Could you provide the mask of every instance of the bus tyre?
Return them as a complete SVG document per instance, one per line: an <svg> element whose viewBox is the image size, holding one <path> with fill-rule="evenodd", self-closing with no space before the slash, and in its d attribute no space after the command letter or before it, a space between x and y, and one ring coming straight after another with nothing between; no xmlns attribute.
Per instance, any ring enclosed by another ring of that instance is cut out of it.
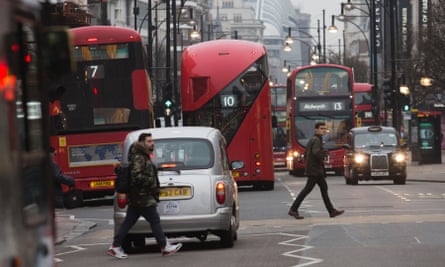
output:
<svg viewBox="0 0 445 267"><path fill-rule="evenodd" d="M263 186L264 190L265 190L269 191L274 189L274 181L266 181L268 182L264 182Z"/></svg>
<svg viewBox="0 0 445 267"><path fill-rule="evenodd" d="M81 190L72 190L65 193L64 194L64 205L66 209L71 209L79 207L81 207L83 203L83 194Z"/></svg>

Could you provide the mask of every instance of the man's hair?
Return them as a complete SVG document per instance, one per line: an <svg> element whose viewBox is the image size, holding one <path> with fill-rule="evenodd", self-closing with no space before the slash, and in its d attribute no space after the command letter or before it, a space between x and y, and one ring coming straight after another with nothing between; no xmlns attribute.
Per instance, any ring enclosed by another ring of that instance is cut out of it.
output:
<svg viewBox="0 0 445 267"><path fill-rule="evenodd" d="M315 125L315 129L317 129L321 126L325 126L327 124L324 122L317 122Z"/></svg>
<svg viewBox="0 0 445 267"><path fill-rule="evenodd" d="M146 140L145 139L148 137L150 137L153 135L150 133L141 133L138 138L138 142L142 142Z"/></svg>

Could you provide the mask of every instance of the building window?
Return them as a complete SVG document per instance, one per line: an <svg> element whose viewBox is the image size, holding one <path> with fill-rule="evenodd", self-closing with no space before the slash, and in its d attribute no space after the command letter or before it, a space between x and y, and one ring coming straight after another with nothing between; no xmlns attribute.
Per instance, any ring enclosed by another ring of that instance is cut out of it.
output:
<svg viewBox="0 0 445 267"><path fill-rule="evenodd" d="M222 6L222 8L234 8L234 4L233 1L227 0L225 1L223 1Z"/></svg>
<svg viewBox="0 0 445 267"><path fill-rule="evenodd" d="M116 20L120 20L121 16L121 9L115 9L114 12L114 19Z"/></svg>
<svg viewBox="0 0 445 267"><path fill-rule="evenodd" d="M237 23L242 23L242 15L238 14L234 14L233 19L234 22Z"/></svg>

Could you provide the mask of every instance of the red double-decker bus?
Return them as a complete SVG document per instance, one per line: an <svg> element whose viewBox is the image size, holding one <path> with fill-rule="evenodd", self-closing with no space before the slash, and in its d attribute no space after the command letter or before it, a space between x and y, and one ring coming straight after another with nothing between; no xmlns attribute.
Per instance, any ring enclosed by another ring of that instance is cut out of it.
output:
<svg viewBox="0 0 445 267"><path fill-rule="evenodd" d="M187 47L183 52L181 69L182 73L182 101L183 121L184 125L191 126L203 125L218 128L224 135L228 143L228 154L231 161L239 160L244 162L244 167L232 172L239 185L252 185L257 188L270 190L274 188L274 172L272 154L272 133L271 102L269 86L269 70L266 50L264 46L260 44L241 40L216 40L201 43Z"/></svg>
<svg viewBox="0 0 445 267"><path fill-rule="evenodd" d="M67 194L65 205L70 208L82 204L82 199L100 197L113 194L115 177L114 168L121 160L121 144L128 132L137 129L153 127L153 115L151 102L151 85L146 67L143 47L141 39L138 33L131 29L108 26L87 26L72 29L74 58L77 64L77 70L74 74L64 78L60 84L54 85L58 87L57 93L50 99L51 125L51 144L56 150L57 161L65 175L73 176L75 180L75 190L70 190Z"/></svg>
<svg viewBox="0 0 445 267"><path fill-rule="evenodd" d="M354 126L352 107L353 109L353 97L352 93L353 81L353 74L351 68L340 65L328 64L319 64L301 67L294 69L288 78L287 89L287 102L288 150L286 162L289 172L294 175L301 176L304 174L304 154L307 142L314 135L314 127L317 122L325 122L328 128L328 134L323 137L324 146L329 152L328 158L325 162L325 168L327 173L335 173L339 175L343 174L343 162L344 150L341 146L346 143L347 132Z"/></svg>
<svg viewBox="0 0 445 267"><path fill-rule="evenodd" d="M272 119L273 145L273 153L274 167L285 167L286 165L287 138L286 129L286 85L282 84L275 84L270 87L271 95Z"/></svg>
<svg viewBox="0 0 445 267"><path fill-rule="evenodd" d="M353 83L353 97L354 101L353 105L354 121L354 126L357 127L373 125L376 125L377 123L375 119L373 105L375 105L372 99L372 95L373 85L366 83Z"/></svg>

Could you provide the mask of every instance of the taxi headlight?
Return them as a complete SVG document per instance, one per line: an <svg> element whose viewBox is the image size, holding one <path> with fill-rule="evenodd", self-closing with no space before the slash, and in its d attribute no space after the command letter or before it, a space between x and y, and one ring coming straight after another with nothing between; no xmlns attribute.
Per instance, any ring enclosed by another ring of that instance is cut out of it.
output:
<svg viewBox="0 0 445 267"><path fill-rule="evenodd" d="M355 154L354 159L355 162L360 164L361 162L362 164L365 160L365 156L362 154Z"/></svg>
<svg viewBox="0 0 445 267"><path fill-rule="evenodd" d="M397 162L400 163L405 161L405 155L402 153L397 153L393 155L393 159Z"/></svg>

